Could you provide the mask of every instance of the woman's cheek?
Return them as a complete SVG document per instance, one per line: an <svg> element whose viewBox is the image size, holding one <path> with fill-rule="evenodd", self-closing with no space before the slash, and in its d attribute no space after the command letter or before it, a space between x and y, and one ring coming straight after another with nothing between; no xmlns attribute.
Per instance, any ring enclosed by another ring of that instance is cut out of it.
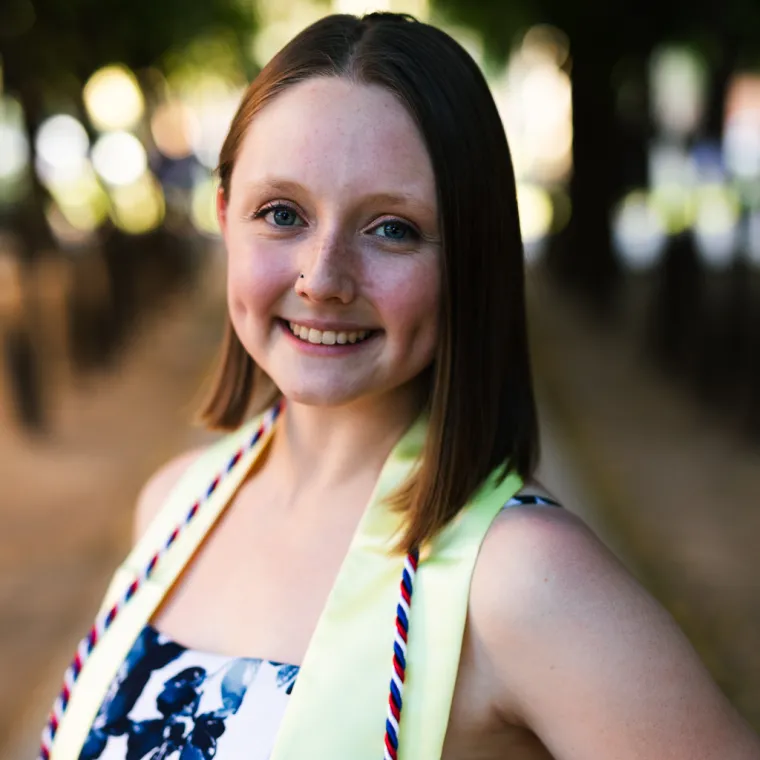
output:
<svg viewBox="0 0 760 760"><path fill-rule="evenodd" d="M385 314L391 315L394 322L408 325L429 326L437 322L439 310L440 290L440 277L436 267L417 265L402 277L395 278L394 282L384 289L382 296Z"/></svg>
<svg viewBox="0 0 760 760"><path fill-rule="evenodd" d="M239 316L243 314L247 311L246 303L250 300L251 280L250 269L237 253L230 255L228 263L228 298L231 310Z"/></svg>
<svg viewBox="0 0 760 760"><path fill-rule="evenodd" d="M259 244L249 235L238 235L232 242L228 257L228 293L230 300L239 302L238 307L247 310L254 308L258 310L266 308L280 298L284 289L284 282L286 275L282 270L283 261L278 260L277 252L270 250L266 244Z"/></svg>
<svg viewBox="0 0 760 760"><path fill-rule="evenodd" d="M228 243L228 266L229 276L237 282L244 281L250 278L251 266L253 261L252 252L252 247L249 236L243 235L239 227L231 237Z"/></svg>

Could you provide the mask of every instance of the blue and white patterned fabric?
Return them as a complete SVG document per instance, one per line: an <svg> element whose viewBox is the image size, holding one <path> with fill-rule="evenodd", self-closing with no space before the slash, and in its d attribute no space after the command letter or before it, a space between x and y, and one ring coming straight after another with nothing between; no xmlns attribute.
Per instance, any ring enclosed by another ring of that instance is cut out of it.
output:
<svg viewBox="0 0 760 760"><path fill-rule="evenodd" d="M254 658L236 658L190 650L170 640L150 626L145 626L118 672L101 707L80 755L80 760L207 760L218 757L223 760L267 760L270 756L278 729L298 672L298 667Z"/></svg>

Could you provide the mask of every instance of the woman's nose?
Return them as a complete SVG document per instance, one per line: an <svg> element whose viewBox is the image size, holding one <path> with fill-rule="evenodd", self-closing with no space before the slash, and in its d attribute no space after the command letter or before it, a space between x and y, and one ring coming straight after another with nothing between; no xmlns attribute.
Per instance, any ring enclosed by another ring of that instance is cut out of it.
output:
<svg viewBox="0 0 760 760"><path fill-rule="evenodd" d="M346 304L354 300L356 289L355 284L354 263L351 249L347 244L339 239L336 234L322 241L310 250L310 255L302 257L299 277L296 282L296 291L302 298L320 302L333 300Z"/></svg>

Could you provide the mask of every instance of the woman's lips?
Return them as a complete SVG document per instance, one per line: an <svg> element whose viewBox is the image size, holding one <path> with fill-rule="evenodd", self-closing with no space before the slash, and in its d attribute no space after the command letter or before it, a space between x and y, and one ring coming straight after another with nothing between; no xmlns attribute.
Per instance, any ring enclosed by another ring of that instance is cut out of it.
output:
<svg viewBox="0 0 760 760"><path fill-rule="evenodd" d="M360 329L339 325L334 326L324 323L325 327L321 329L308 324L291 321L279 320L281 327L291 339L304 349L313 349L325 354L341 353L355 349L379 335L383 331L375 329Z"/></svg>
<svg viewBox="0 0 760 760"><path fill-rule="evenodd" d="M345 329L338 326L321 329L293 321L287 323L290 332L296 337L303 341L317 345L338 345L355 344L367 339L373 331L368 330Z"/></svg>

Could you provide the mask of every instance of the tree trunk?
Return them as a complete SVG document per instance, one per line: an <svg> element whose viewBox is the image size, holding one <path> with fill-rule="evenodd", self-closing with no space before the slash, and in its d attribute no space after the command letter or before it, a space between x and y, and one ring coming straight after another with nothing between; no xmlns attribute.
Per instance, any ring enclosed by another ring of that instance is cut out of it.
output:
<svg viewBox="0 0 760 760"><path fill-rule="evenodd" d="M572 217L568 230L568 249L558 269L566 282L577 290L597 313L608 317L614 310L621 269L611 247L610 213L621 191L622 175L619 142L619 127L616 121L615 102L611 79L614 60L603 48L580 44L573 52L573 176L571 182Z"/></svg>

